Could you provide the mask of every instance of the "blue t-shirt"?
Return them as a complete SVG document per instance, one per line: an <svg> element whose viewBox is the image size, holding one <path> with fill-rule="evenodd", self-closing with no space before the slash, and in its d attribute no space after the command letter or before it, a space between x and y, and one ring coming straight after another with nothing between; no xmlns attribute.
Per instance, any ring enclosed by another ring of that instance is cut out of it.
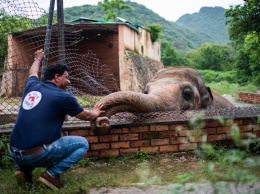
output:
<svg viewBox="0 0 260 194"><path fill-rule="evenodd" d="M58 87L54 83L47 81L40 83L38 78L35 76L31 76L27 81L24 93L22 99L22 103L18 113L17 119L11 134L10 141L10 145L22 150L27 150L41 145L50 143L56 140L61 137L62 127L64 120L66 115L74 116L83 111L83 107L79 104L73 95L69 92Z"/></svg>

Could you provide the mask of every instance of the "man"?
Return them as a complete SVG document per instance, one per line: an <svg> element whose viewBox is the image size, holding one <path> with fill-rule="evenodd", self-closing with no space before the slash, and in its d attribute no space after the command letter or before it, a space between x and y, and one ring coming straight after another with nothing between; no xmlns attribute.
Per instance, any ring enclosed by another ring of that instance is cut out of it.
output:
<svg viewBox="0 0 260 194"><path fill-rule="evenodd" d="M44 72L44 82L39 82L38 74L40 65L44 56L44 51L41 49L35 52L35 58L29 72L29 76L22 99L22 103L18 113L17 119L11 134L10 141L10 155L16 166L15 176L19 184L23 183L32 182L32 172L35 167L47 167L46 171L43 172L39 178L40 182L53 189L61 189L63 185L60 179L60 175L67 171L68 169L84 157L89 147L87 140L83 137L77 136L65 136L61 137L62 127L66 115L74 116L79 119L91 121L98 117L102 112L103 104L96 104L91 111L83 109L72 94L64 89L70 84L68 71L68 67L63 64L59 64L49 65Z"/></svg>

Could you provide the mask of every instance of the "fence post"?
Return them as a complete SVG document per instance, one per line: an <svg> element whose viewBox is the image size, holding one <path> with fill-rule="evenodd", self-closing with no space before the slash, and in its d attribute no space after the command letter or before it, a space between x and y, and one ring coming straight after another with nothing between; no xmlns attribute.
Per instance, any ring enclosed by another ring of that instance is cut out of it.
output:
<svg viewBox="0 0 260 194"><path fill-rule="evenodd" d="M44 52L45 56L42 63L41 76L41 81L43 80L44 74L43 74L45 70L47 65L48 65L49 52L51 37L51 32L53 17L54 8L55 0L50 0L50 5L49 12L48 21L46 29L46 34L44 46Z"/></svg>

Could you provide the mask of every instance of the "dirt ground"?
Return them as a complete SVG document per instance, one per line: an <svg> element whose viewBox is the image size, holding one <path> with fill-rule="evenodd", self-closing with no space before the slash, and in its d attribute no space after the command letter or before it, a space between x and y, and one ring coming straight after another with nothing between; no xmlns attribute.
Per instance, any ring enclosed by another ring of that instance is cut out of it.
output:
<svg viewBox="0 0 260 194"><path fill-rule="evenodd" d="M172 194L176 193L185 194L217 194L215 193L224 194L259 194L260 192L260 183L258 184L253 184L249 183L245 184L239 184L224 182L219 182L214 184L207 182L201 182L199 183L187 183L182 186L184 187L180 187L180 185L176 183L177 184L171 184L162 186L160 185L151 185L139 184L138 186L120 187L115 188L109 187L105 187L98 189L91 189L88 194Z"/></svg>

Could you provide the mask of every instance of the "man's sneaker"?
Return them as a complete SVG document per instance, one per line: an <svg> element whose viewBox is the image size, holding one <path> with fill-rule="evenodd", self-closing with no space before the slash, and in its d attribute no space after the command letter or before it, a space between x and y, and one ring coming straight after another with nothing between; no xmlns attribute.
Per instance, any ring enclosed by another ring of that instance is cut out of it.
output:
<svg viewBox="0 0 260 194"><path fill-rule="evenodd" d="M60 176L59 175L55 177L50 176L46 171L44 172L43 172L39 178L40 183L41 182L48 187L55 190L58 190L64 187L65 186L61 183L60 178Z"/></svg>
<svg viewBox="0 0 260 194"><path fill-rule="evenodd" d="M18 169L15 173L15 177L18 183L19 184L32 183L32 173L30 172L26 172L19 170Z"/></svg>

